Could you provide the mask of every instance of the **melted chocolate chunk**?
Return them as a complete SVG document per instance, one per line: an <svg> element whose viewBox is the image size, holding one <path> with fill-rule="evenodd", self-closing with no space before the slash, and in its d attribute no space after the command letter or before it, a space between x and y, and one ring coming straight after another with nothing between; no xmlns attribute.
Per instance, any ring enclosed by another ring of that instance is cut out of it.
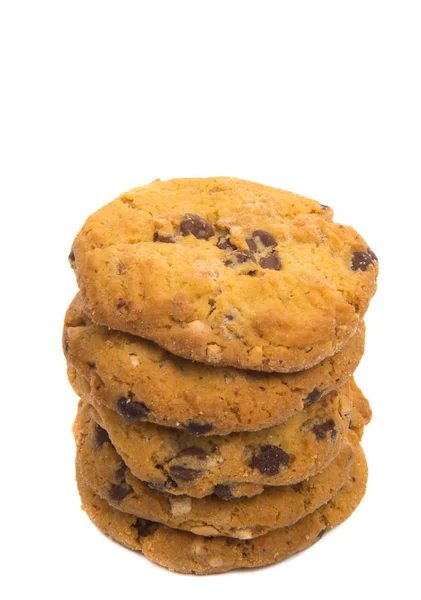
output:
<svg viewBox="0 0 421 600"><path fill-rule="evenodd" d="M158 528L158 524L141 518L137 518L136 522L131 526L136 529L139 538L145 537L151 534Z"/></svg>
<svg viewBox="0 0 421 600"><path fill-rule="evenodd" d="M214 488L214 494L220 498L227 501L234 499L234 495L232 493L231 488L229 485L221 484L217 484Z"/></svg>
<svg viewBox="0 0 421 600"><path fill-rule="evenodd" d="M165 490L165 484L163 484L160 482L145 482L147 481L143 482L151 489L156 491L160 491L161 492Z"/></svg>
<svg viewBox="0 0 421 600"><path fill-rule="evenodd" d="M249 262L256 263L256 260L253 253L247 250L238 250L238 251L231 253L226 260L225 263L227 266L234 267L237 265Z"/></svg>
<svg viewBox="0 0 421 600"><path fill-rule="evenodd" d="M126 305L126 301L120 298L117 304L117 309L119 309L125 306Z"/></svg>
<svg viewBox="0 0 421 600"><path fill-rule="evenodd" d="M198 215L190 213L186 213L183 218L180 225L180 230L183 236L192 235L198 239L206 240L214 235L214 230L211 224L206 221L205 219Z"/></svg>
<svg viewBox="0 0 421 600"><path fill-rule="evenodd" d="M220 238L219 238L217 243L217 247L222 250L234 250L237 248L230 242L229 238L222 237Z"/></svg>
<svg viewBox="0 0 421 600"><path fill-rule="evenodd" d="M155 232L153 237L153 241L155 242L168 243L176 243L176 238L172 236L163 236L158 234L158 232Z"/></svg>
<svg viewBox="0 0 421 600"><path fill-rule="evenodd" d="M281 264L281 260L279 255L277 252L273 252L273 253L261 259L259 263L260 265L263 269L280 270L282 265Z"/></svg>
<svg viewBox="0 0 421 600"><path fill-rule="evenodd" d="M322 392L315 388L313 391L308 394L304 401L304 406L306 407L318 401L319 401L322 396Z"/></svg>
<svg viewBox="0 0 421 600"><path fill-rule="evenodd" d="M205 460L206 459L208 455L207 454L202 448L198 447L190 447L182 450L178 453L177 457L190 457L188 456L194 457L201 460Z"/></svg>
<svg viewBox="0 0 421 600"><path fill-rule="evenodd" d="M124 417L129 420L133 421L142 420L146 418L150 412L148 408L143 402L139 402L125 397L120 397L117 403L119 413Z"/></svg>
<svg viewBox="0 0 421 600"><path fill-rule="evenodd" d="M320 539L324 536L328 529L326 526L325 528L320 531L317 536L318 539Z"/></svg>
<svg viewBox="0 0 421 600"><path fill-rule="evenodd" d="M361 270L362 271L366 271L369 265L372 264L373 260L369 253L365 252L358 251L353 253L351 267L353 271Z"/></svg>
<svg viewBox="0 0 421 600"><path fill-rule="evenodd" d="M191 422L183 427L190 433L192 433L198 435L202 435L208 433L213 429L213 425L211 424L203 424L196 422Z"/></svg>
<svg viewBox="0 0 421 600"><path fill-rule="evenodd" d="M257 246L255 242L252 238L248 238L247 240L246 238L246 242L250 251L253 252L257 252Z"/></svg>
<svg viewBox="0 0 421 600"><path fill-rule="evenodd" d="M265 230L255 230L253 233L253 238L259 238L261 243L264 247L275 247L277 244L275 237L269 232Z"/></svg>
<svg viewBox="0 0 421 600"><path fill-rule="evenodd" d="M100 448L104 445L103 444L110 441L109 435L108 435L107 431L98 424L95 424L94 433L94 440L95 446L96 448Z"/></svg>
<svg viewBox="0 0 421 600"><path fill-rule="evenodd" d="M290 456L280 447L272 445L263 445L253 457L251 465L253 468L257 468L263 475L273 476L278 474L281 468L288 465L290 461Z"/></svg>
<svg viewBox="0 0 421 600"><path fill-rule="evenodd" d="M134 489L129 486L123 486L111 484L108 491L108 495L110 500L114 502L121 502L126 496L130 494Z"/></svg>
<svg viewBox="0 0 421 600"><path fill-rule="evenodd" d="M192 469L177 465L172 465L169 470L170 474L173 478L178 479L184 481L191 481L197 478L201 475L201 471L194 469Z"/></svg>
<svg viewBox="0 0 421 600"><path fill-rule="evenodd" d="M178 488L178 486L177 482L169 477L168 478L165 483L166 490L167 489L171 489Z"/></svg>
<svg viewBox="0 0 421 600"><path fill-rule="evenodd" d="M68 258L70 262L74 262L75 260L75 255L72 249L68 257Z"/></svg>
<svg viewBox="0 0 421 600"><path fill-rule="evenodd" d="M329 432L332 438L336 437L337 433L335 422L331 419L321 424L316 424L310 429L315 435L317 440L320 441L324 440Z"/></svg>
<svg viewBox="0 0 421 600"><path fill-rule="evenodd" d="M88 361L87 364L90 370L91 369L95 369L96 367L96 363L94 362Z"/></svg>

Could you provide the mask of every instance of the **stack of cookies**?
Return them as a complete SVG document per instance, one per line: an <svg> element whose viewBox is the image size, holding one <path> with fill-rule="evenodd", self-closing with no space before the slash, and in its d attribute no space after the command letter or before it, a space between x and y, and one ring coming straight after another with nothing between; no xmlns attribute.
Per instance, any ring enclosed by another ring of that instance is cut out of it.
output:
<svg viewBox="0 0 421 600"><path fill-rule="evenodd" d="M363 317L376 288L378 265L376 256L354 229L332 222L333 210L317 202L285 191L231 178L158 181L125 194L90 216L75 240L70 256L80 290L66 313L63 341L69 378L80 399L74 430L77 447L77 481L84 509L98 528L115 540L167 568L183 573L206 574L274 563L304 549L351 515L366 491L367 467L359 441L371 415L370 406L352 377L363 354L365 333Z"/></svg>

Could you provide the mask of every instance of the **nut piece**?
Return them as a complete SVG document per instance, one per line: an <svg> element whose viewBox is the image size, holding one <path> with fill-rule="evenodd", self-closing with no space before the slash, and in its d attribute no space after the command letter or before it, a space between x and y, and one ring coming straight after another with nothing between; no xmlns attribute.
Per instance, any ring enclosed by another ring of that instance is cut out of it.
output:
<svg viewBox="0 0 421 600"><path fill-rule="evenodd" d="M131 362L134 367L137 367L140 363L139 359L136 354L132 353L129 354L130 360Z"/></svg>
<svg viewBox="0 0 421 600"><path fill-rule="evenodd" d="M208 359L214 362L219 362L220 359L222 354L222 349L219 345L215 344L209 344L206 350L206 354Z"/></svg>
<svg viewBox="0 0 421 600"><path fill-rule="evenodd" d="M222 559L219 557L215 557L217 556L209 558L208 562L211 567L215 568L220 567L224 564Z"/></svg>
<svg viewBox="0 0 421 600"><path fill-rule="evenodd" d="M215 528L211 526L207 525L202 525L204 526L195 526L190 528L191 532L197 535L208 536L219 536L220 532Z"/></svg>
<svg viewBox="0 0 421 600"><path fill-rule="evenodd" d="M202 321L198 320L194 320L187 324L187 326L190 332L196 334L200 335L201 334L205 331L206 327L204 323Z"/></svg>
<svg viewBox="0 0 421 600"><path fill-rule="evenodd" d="M250 539L253 537L253 533L252 530L248 529L240 530L236 530L236 537L240 539Z"/></svg>
<svg viewBox="0 0 421 600"><path fill-rule="evenodd" d="M171 508L171 512L173 516L180 516L186 514L190 512L192 508L192 502L190 497L186 496L175 496L169 498Z"/></svg>

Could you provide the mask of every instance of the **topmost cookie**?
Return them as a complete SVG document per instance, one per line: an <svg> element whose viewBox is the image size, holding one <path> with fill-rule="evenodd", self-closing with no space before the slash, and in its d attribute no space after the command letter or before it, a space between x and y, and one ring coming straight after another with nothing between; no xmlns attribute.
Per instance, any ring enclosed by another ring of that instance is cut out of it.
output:
<svg viewBox="0 0 421 600"><path fill-rule="evenodd" d="M220 177L205 179L179 179L163 182L159 180L124 194L89 217L75 240L70 256L87 311L96 323L151 339L174 354L190 359L214 364L266 371L291 372L310 367L339 350L354 332L376 288L377 259L365 242L353 229L332 222L332 210L312 200L291 193L238 179Z"/></svg>

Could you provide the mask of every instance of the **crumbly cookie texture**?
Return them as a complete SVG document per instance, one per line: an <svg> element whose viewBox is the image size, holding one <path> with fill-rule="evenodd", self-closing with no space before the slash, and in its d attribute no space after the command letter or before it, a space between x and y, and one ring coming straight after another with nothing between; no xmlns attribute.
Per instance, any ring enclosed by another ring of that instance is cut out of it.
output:
<svg viewBox="0 0 421 600"><path fill-rule="evenodd" d="M279 562L317 542L326 532L348 518L359 504L365 492L367 477L367 467L362 449L357 445L356 454L349 475L345 484L332 500L293 525L273 530L255 539L245 540L223 537L206 537L188 532L169 528L163 525L143 519L116 509L94 492L84 480L78 470L77 479L83 507L90 518L101 531L124 546L142 553L150 560L175 572L201 575L224 572L239 568L248 568L259 567Z"/></svg>
<svg viewBox="0 0 421 600"><path fill-rule="evenodd" d="M63 346L67 360L88 381L94 401L112 409L130 421L146 420L167 426L180 428L192 433L203 435L223 435L238 431L254 431L280 424L312 402L344 384L357 367L364 351L365 329L362 320L355 334L340 351L312 368L296 373L284 374L274 373L270 374L227 367L216 368L204 364L191 362L174 356L150 341L94 324L84 312L81 298L78 294L71 304L66 315L63 336Z"/></svg>
<svg viewBox="0 0 421 600"><path fill-rule="evenodd" d="M186 495L176 496L154 490L132 474L107 438L105 430L81 409L75 424L75 435L77 443L77 464L85 480L94 491L118 509L146 519L162 523L170 527L187 530L199 535L212 536L220 535L248 539L262 535L272 529L290 525L327 502L346 482L354 454L355 447L345 439L340 453L326 468L323 472L299 484L292 486L269 487L257 496L226 501L215 495L199 498L192 498Z"/></svg>
<svg viewBox="0 0 421 600"><path fill-rule="evenodd" d="M99 405L92 407L86 404L80 410L93 418L107 433L112 443L123 460L133 474L154 489L178 495L183 494L200 498L214 493L225 500L236 497L257 495L264 487L295 484L319 473L337 456L344 440L347 436L351 420L359 425L361 418L357 408L363 397L356 385L352 395L349 383L341 390L330 394L289 419L284 424L257 432L232 434L228 436L198 436L144 422L130 423L111 410ZM82 397L89 402L89 394ZM352 407L354 395L356 407Z"/></svg>
<svg viewBox="0 0 421 600"><path fill-rule="evenodd" d="M292 372L311 367L338 351L354 333L375 291L378 266L375 254L352 228L331 222L332 212L315 201L284 191L236 179L223 177L206 179L180 179L163 182L159 180L124 194L89 217L74 242L69 258L74 268L86 310L96 323L151 339L174 354L191 360L263 371Z"/></svg>

